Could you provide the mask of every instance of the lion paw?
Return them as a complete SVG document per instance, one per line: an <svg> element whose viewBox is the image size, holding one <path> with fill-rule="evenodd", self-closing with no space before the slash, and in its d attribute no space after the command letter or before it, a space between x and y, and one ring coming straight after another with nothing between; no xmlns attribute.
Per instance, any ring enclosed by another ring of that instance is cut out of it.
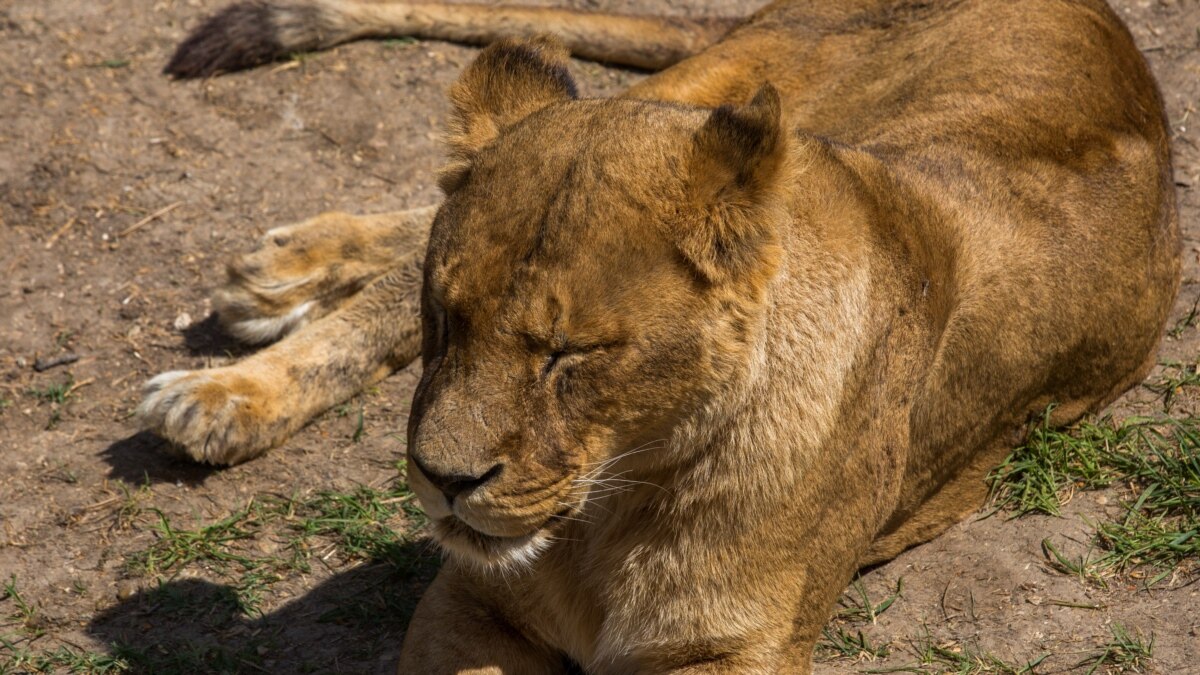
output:
<svg viewBox="0 0 1200 675"><path fill-rule="evenodd" d="M165 372L151 379L144 387L145 398L136 411L136 416L142 428L153 432L171 442L175 448L193 460L214 465L233 465L255 457L274 445L280 425L268 412L267 392L252 379L224 368L210 370Z"/></svg>
<svg viewBox="0 0 1200 675"><path fill-rule="evenodd" d="M229 263L227 283L214 295L214 308L223 327L234 337L249 344L260 344L274 341L331 312L375 278L387 270L391 262L390 251L380 250L368 219L342 214L326 214L301 223L269 230L255 249Z"/></svg>

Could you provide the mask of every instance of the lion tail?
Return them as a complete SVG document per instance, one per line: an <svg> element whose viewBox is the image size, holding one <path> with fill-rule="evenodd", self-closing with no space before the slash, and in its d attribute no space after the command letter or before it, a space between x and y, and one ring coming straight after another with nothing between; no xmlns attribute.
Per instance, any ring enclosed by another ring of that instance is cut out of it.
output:
<svg viewBox="0 0 1200 675"><path fill-rule="evenodd" d="M344 42L368 37L413 37L482 45L504 38L522 38L541 33L555 33L577 57L657 71L700 51L718 40L738 22L727 18L690 19L635 16L535 7L389 2L364 2L360 0L247 0L228 6L202 23L179 45L163 72L178 78L205 77L252 67L304 52L325 49Z"/></svg>

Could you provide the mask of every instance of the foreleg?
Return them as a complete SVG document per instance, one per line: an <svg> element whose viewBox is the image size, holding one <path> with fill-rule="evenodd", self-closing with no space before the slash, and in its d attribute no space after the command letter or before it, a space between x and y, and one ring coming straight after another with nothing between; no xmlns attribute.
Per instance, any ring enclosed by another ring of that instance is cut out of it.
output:
<svg viewBox="0 0 1200 675"><path fill-rule="evenodd" d="M136 412L141 427L161 435L193 460L227 466L253 458L285 440L321 412L345 400L419 356L421 330L419 313L424 245L407 252L392 269L346 301L345 305L293 334L235 364L206 370L166 372L148 382L145 399Z"/></svg>

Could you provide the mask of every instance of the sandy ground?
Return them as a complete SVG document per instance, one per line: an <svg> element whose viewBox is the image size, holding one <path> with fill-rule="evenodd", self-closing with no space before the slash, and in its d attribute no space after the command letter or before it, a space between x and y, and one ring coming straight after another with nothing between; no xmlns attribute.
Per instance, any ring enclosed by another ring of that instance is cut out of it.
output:
<svg viewBox="0 0 1200 675"><path fill-rule="evenodd" d="M476 50L443 43L366 42L210 81L172 83L158 73L176 42L222 0L150 1L9 0L0 4L0 575L38 609L36 649L70 648L105 653L115 641L143 651L196 651L244 672L392 672L405 623L385 608L369 618L329 620L331 611L365 602L390 577L380 566L334 556L305 574L285 575L262 596L261 615L241 616L215 601L227 592L220 578L194 566L161 581L179 604L149 599L159 580L130 573L126 559L154 542L155 508L176 523L191 526L224 518L258 494L296 494L384 485L392 478L414 376L407 370L360 399L364 432L356 443L356 415L326 415L268 457L234 469L215 472L164 458L154 438L133 433L127 420L144 379L163 370L208 366L229 359L229 345L212 335L207 292L222 279L223 261L271 227L331 209L373 213L436 202L437 134L448 110L443 93ZM864 633L875 643L892 643L892 656L876 663L837 661L818 664L820 674L899 666L915 661L913 645L931 641L959 651L979 648L1016 664L1050 653L1038 672L1066 672L1109 639L1112 623L1155 635L1153 671L1200 673L1200 585L1167 584L1145 591L1134 578L1118 580L1104 591L1048 569L1039 545L1046 536L1082 552L1089 537L1087 521L1111 516L1119 495L1101 492L1075 497L1062 518L975 519L865 575L867 591L881 599L903 578L903 596ZM1183 317L1200 293L1200 51L1200 6L1193 0L1115 0L1162 83L1171 119L1185 239L1185 282L1174 318ZM557 4L625 11L744 14L761 3L728 1L576 0ZM573 67L587 95L609 95L642 75L577 61ZM1161 359L1196 362L1200 340L1192 327L1163 343ZM1137 389L1116 405L1119 414L1154 411L1153 395ZM69 353L81 357L72 364L36 373L34 361ZM67 383L67 403L57 406L29 393ZM410 600L420 592L422 574L413 583L385 588ZM428 555L418 541L411 555Z"/></svg>

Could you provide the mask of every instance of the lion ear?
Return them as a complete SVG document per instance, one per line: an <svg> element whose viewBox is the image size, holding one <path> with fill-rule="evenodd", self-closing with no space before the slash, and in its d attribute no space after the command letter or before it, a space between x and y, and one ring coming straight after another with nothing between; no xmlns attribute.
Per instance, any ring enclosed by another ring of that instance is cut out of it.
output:
<svg viewBox="0 0 1200 675"><path fill-rule="evenodd" d="M725 105L715 109L694 136L687 179L690 206L687 220L677 238L679 250L702 277L714 284L751 275L770 277L778 255L777 232L787 151L786 136L782 123L780 98L775 88L768 83L762 87L748 104L740 107Z"/></svg>
<svg viewBox="0 0 1200 675"><path fill-rule="evenodd" d="M452 108L447 133L447 139L452 159L466 161L496 138L505 128L554 103L577 98L576 84L567 70L569 51L561 41L548 34L523 40L505 39L491 44L470 64L450 90Z"/></svg>

